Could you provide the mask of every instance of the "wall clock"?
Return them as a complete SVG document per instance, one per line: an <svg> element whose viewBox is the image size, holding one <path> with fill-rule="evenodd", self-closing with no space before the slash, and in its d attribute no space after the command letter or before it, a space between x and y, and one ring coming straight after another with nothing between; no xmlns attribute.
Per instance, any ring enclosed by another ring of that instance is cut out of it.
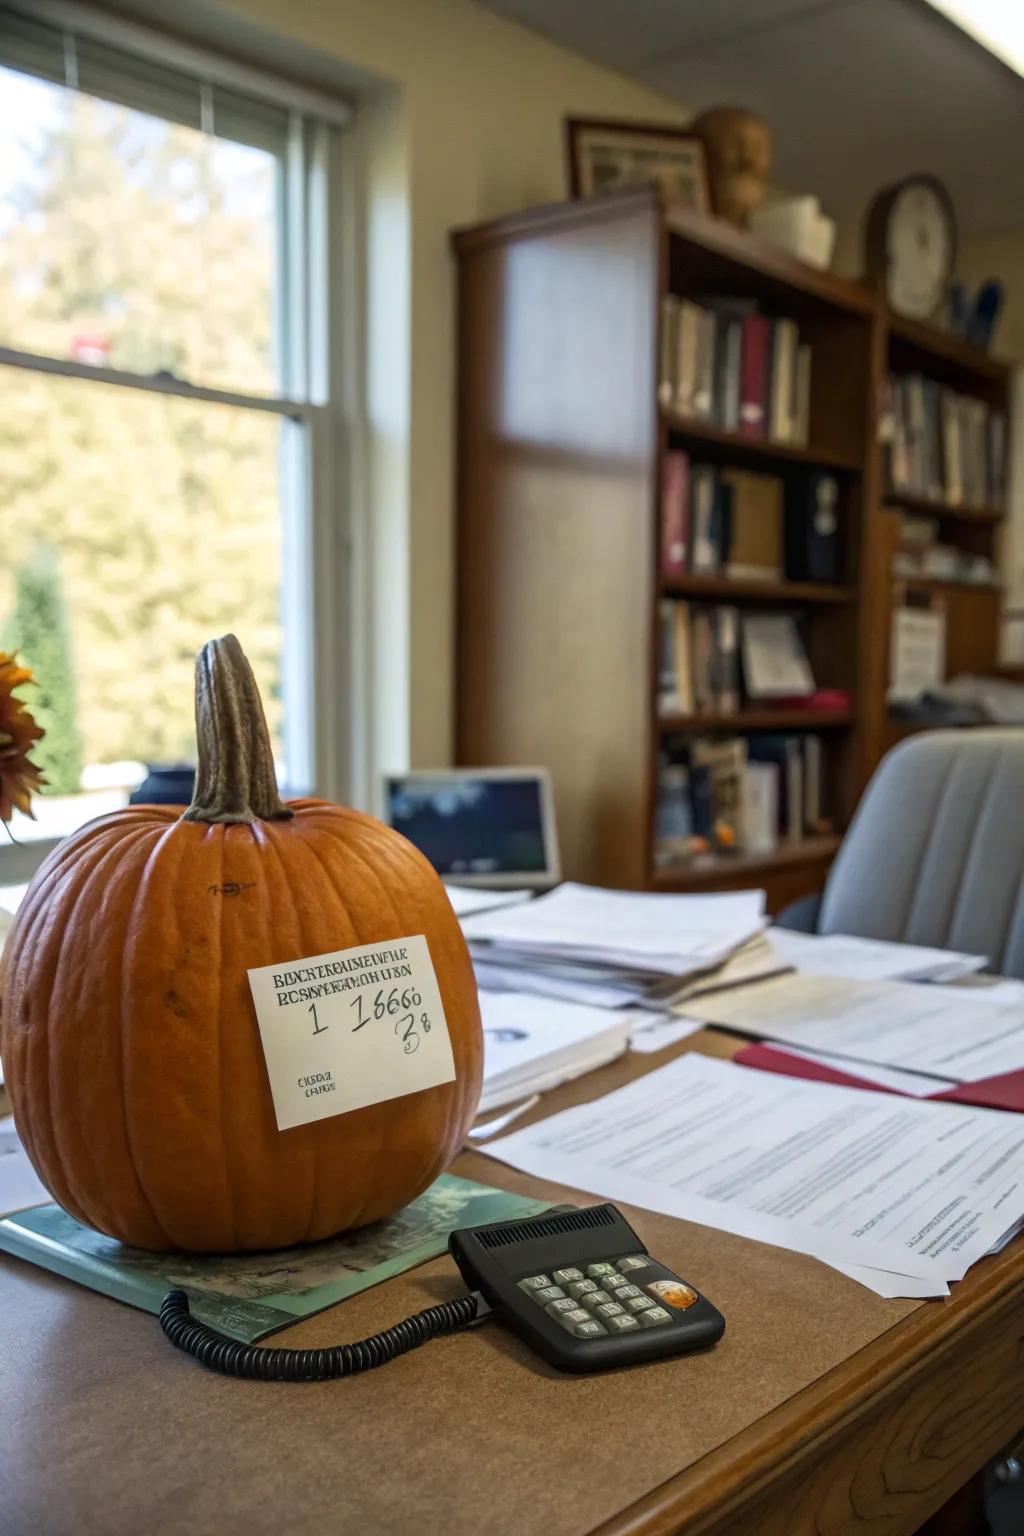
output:
<svg viewBox="0 0 1024 1536"><path fill-rule="evenodd" d="M954 270L957 240L956 222L952 201L944 185L931 175L915 175L879 192L870 206L866 228L865 261L868 275L882 280L889 308L908 318L923 320L935 317L945 301Z"/></svg>

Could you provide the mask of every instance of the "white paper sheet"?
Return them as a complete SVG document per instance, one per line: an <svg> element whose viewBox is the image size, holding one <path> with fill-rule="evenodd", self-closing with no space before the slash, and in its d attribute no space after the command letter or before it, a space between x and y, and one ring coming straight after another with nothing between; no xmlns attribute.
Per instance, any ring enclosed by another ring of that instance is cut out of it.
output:
<svg viewBox="0 0 1024 1536"><path fill-rule="evenodd" d="M650 1022L637 1024L634 1028L630 1043L631 1050L643 1054L651 1054L666 1048L700 1031L704 1026L698 1021L674 1017L660 1017L654 1016Z"/></svg>
<svg viewBox="0 0 1024 1536"><path fill-rule="evenodd" d="M694 999L683 1006L688 1016L763 1038L856 1061L932 1075L954 1081L971 1082L1024 1067L1024 1012L1018 1007L976 1001L972 989L926 987L914 983L887 981L869 982L796 974L738 990Z"/></svg>
<svg viewBox="0 0 1024 1536"><path fill-rule="evenodd" d="M986 957L919 946L871 940L847 935L817 935L773 928L765 936L782 961L800 972L859 980L900 979L910 981L950 981L982 969L987 962Z"/></svg>
<svg viewBox="0 0 1024 1536"><path fill-rule="evenodd" d="M17 1134L13 1119L9 1117L0 1121L0 1216L35 1205L49 1203L51 1196L38 1179Z"/></svg>
<svg viewBox="0 0 1024 1536"><path fill-rule="evenodd" d="M495 992L505 991L531 994L611 1010L626 1008L640 1001L638 989L634 987L623 988L600 980L588 981L562 976L545 969L539 970L492 963L473 953L474 972L480 989Z"/></svg>
<svg viewBox="0 0 1024 1536"><path fill-rule="evenodd" d="M1024 1118L1014 1114L926 1102L780 1077L689 1053L604 1098L573 1108L489 1144L486 1152L532 1175L822 1258L843 1267L856 1266L865 1284L872 1269L882 1270L886 1295L901 1275L932 1285L961 1278L1024 1214Z"/></svg>
<svg viewBox="0 0 1024 1536"><path fill-rule="evenodd" d="M911 1097L925 1098L957 1085L953 1081L939 1079L933 1076L879 1066L873 1063L853 1063L841 1057L822 1052L811 1051L788 1046L780 1049L783 1054L815 1062L838 1071L843 1071L878 1086L888 1088Z"/></svg>
<svg viewBox="0 0 1024 1536"><path fill-rule="evenodd" d="M494 993L483 991L480 995L484 1040L484 1081L479 1110L490 1110L535 1092L542 1092L615 1059L626 1050L634 1021L625 1014L511 992Z"/></svg>
<svg viewBox="0 0 1024 1536"><path fill-rule="evenodd" d="M489 890L446 884L445 888L453 909L459 918L477 913L508 906L517 905L530 899L534 893L529 890Z"/></svg>
<svg viewBox="0 0 1024 1536"><path fill-rule="evenodd" d="M594 960L627 966L638 966L665 974L680 974L720 960L764 927L764 892L758 891L704 895L669 895L613 891L568 883L526 905L466 918L463 929L471 940L524 947L536 946L553 958Z"/></svg>

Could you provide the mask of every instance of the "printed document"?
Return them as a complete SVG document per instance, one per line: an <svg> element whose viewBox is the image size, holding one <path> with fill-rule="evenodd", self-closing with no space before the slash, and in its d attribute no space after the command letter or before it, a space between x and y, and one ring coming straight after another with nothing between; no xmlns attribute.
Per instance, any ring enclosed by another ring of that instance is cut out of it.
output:
<svg viewBox="0 0 1024 1536"><path fill-rule="evenodd" d="M486 1151L522 1171L603 1196L819 1257L888 1295L939 1294L1012 1230L1024 1214L1024 1116L917 1100L777 1076L689 1053L605 1097L565 1111L489 1144Z"/></svg>
<svg viewBox="0 0 1024 1536"><path fill-rule="evenodd" d="M947 982L981 970L987 962L987 957L906 944L873 940L840 934L822 935L773 928L765 935L782 962L800 972L859 980L894 980Z"/></svg>
<svg viewBox="0 0 1024 1536"><path fill-rule="evenodd" d="M1024 1015L1018 1006L979 1001L971 988L940 988L895 981L865 982L797 973L733 992L723 992L686 1001L682 1010L690 1017L755 1036L847 1059L931 1075L951 1081L972 1082L1024 1068Z"/></svg>

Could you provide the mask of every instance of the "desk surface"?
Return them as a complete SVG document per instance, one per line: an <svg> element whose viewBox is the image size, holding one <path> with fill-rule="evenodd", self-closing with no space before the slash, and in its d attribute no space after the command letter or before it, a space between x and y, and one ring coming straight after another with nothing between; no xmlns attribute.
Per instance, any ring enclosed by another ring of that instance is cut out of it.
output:
<svg viewBox="0 0 1024 1536"><path fill-rule="evenodd" d="M704 1289L729 1319L724 1341L709 1354L588 1379L557 1375L496 1323L435 1342L379 1371L347 1382L304 1386L235 1382L206 1372L167 1345L154 1318L0 1255L0 1523L7 1536L137 1536L253 1536L326 1532L514 1536L668 1536L799 1536L805 1532L907 1536L1024 1424L1024 1241L976 1267L944 1302L884 1301L816 1260L627 1207L648 1248ZM276 1336L272 1342L314 1346L358 1338L464 1288L450 1261L442 1258ZM630 1056L547 1096L542 1113L606 1092L689 1048L730 1055L736 1043L712 1031L656 1056ZM522 1176L478 1152L466 1152L453 1170L507 1188L572 1199L575 1193Z"/></svg>

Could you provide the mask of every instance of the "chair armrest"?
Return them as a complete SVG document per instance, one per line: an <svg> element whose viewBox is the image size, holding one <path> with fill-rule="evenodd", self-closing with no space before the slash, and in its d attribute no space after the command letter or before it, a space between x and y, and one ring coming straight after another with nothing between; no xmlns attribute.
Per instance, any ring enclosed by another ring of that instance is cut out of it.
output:
<svg viewBox="0 0 1024 1536"><path fill-rule="evenodd" d="M775 926L785 929L814 934L818 931L818 922L822 898L820 892L802 897L791 903L773 920Z"/></svg>

